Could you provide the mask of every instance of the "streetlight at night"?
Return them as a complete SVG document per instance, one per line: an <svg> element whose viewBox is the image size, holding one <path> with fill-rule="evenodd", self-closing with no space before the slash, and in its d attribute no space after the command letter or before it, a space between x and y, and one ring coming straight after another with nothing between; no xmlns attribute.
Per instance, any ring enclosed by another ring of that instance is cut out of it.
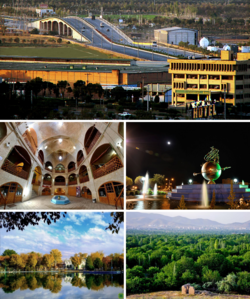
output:
<svg viewBox="0 0 250 299"><path fill-rule="evenodd" d="M193 181L191 180L193 179L189 179L189 184L191 185Z"/></svg>
<svg viewBox="0 0 250 299"><path fill-rule="evenodd" d="M239 181L235 178L234 181L235 184Z"/></svg>

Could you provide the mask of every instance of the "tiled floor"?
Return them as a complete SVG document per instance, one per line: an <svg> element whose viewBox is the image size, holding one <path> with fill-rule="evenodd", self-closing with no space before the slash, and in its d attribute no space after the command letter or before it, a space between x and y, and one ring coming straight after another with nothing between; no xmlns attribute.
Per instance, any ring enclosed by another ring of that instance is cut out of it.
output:
<svg viewBox="0 0 250 299"><path fill-rule="evenodd" d="M7 205L6 210L68 210L77 209L82 210L106 210L104 209L115 210L115 206L99 203L93 203L92 200L70 196L68 196L69 199L71 203L66 205L56 205L51 203L51 198L54 196L39 196L37 197L27 201L13 204ZM0 210L2 210L5 208L1 205Z"/></svg>

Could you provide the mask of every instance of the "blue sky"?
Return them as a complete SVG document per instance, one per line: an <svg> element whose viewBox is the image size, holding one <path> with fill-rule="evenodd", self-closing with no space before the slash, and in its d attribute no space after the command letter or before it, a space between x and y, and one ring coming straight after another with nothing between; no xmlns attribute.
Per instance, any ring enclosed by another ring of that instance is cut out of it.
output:
<svg viewBox="0 0 250 299"><path fill-rule="evenodd" d="M68 258L76 253L89 253L101 250L107 255L114 253L122 253L124 248L124 228L122 224L119 234L113 234L108 230L104 230L112 220L110 216L110 212L105 213L97 212L68 212L65 218L61 217L59 221L50 225L45 224L41 221L38 226L29 226L24 229L24 231L15 230L10 232L6 232L6 229L0 229L0 254L2 254L5 249L14 249L18 254L23 253L27 253L32 251L39 252L43 254L48 253L53 249L59 249L62 253L63 259Z"/></svg>

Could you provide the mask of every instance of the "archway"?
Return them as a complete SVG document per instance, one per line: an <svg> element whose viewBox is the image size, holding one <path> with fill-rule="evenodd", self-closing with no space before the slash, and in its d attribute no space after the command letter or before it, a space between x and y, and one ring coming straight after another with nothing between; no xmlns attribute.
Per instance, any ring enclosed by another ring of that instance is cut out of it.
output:
<svg viewBox="0 0 250 299"><path fill-rule="evenodd" d="M45 196L47 195L51 195L51 189L49 187L45 187L42 191L42 195Z"/></svg>
<svg viewBox="0 0 250 299"><path fill-rule="evenodd" d="M31 167L31 162L30 157L28 153L25 149L20 146L14 146L12 150L10 152L8 156L5 160L2 166L2 169L7 172L13 175L17 176L26 180L28 179Z"/></svg>
<svg viewBox="0 0 250 299"><path fill-rule="evenodd" d="M76 174L71 174L70 176L69 174L68 181L68 185L76 185L77 183L77 179Z"/></svg>
<svg viewBox="0 0 250 299"><path fill-rule="evenodd" d="M66 184L65 178L62 176L57 176L55 179L55 184L53 185L60 186L65 186Z"/></svg>
<svg viewBox="0 0 250 299"><path fill-rule="evenodd" d="M91 165L94 178L95 179L101 177L117 170L123 167L123 165L116 152L112 147L110 144L103 144L95 150L94 154L92 156L91 161Z"/></svg>
<svg viewBox="0 0 250 299"><path fill-rule="evenodd" d="M46 185L51 186L52 184L52 176L49 174L45 174L43 181L43 185Z"/></svg>
<svg viewBox="0 0 250 299"><path fill-rule="evenodd" d="M53 21L52 24L52 31L57 32L58 35L58 22L57 21Z"/></svg>
<svg viewBox="0 0 250 299"><path fill-rule="evenodd" d="M55 168L55 173L65 173L65 169L64 165L60 164L58 164Z"/></svg>
<svg viewBox="0 0 250 299"><path fill-rule="evenodd" d="M0 125L0 141L2 141L2 140L7 134L7 128L5 123L3 122L1 122Z"/></svg>
<svg viewBox="0 0 250 299"><path fill-rule="evenodd" d="M122 122L120 122L118 126L118 132L123 138L124 136L124 123Z"/></svg>
<svg viewBox="0 0 250 299"><path fill-rule="evenodd" d="M62 188L57 188L56 190L55 188L54 194L57 195L65 195L66 193L64 189Z"/></svg>
<svg viewBox="0 0 250 299"><path fill-rule="evenodd" d="M79 173L79 177L80 183L83 183L89 181L89 178L87 169L85 165L82 165L80 168Z"/></svg>
<svg viewBox="0 0 250 299"><path fill-rule="evenodd" d="M84 198L88 199L92 199L92 194L89 188L88 188L84 186L81 191L81 196Z"/></svg>
<svg viewBox="0 0 250 299"><path fill-rule="evenodd" d="M84 159L84 155L82 150L79 150L77 156L77 166L79 166L82 162Z"/></svg>
<svg viewBox="0 0 250 299"><path fill-rule="evenodd" d="M42 165L44 164L44 154L42 150L41 149L38 153L38 158Z"/></svg>
<svg viewBox="0 0 250 299"><path fill-rule="evenodd" d="M51 162L47 161L45 164L45 169L51 172L53 171L53 166Z"/></svg>
<svg viewBox="0 0 250 299"><path fill-rule="evenodd" d="M32 180L32 185L40 186L41 185L42 177L42 171L40 167L38 165L34 170L34 172Z"/></svg>
<svg viewBox="0 0 250 299"><path fill-rule="evenodd" d="M87 154L89 153L94 146L101 135L101 133L95 127L94 125L87 130L85 137L84 144Z"/></svg>
<svg viewBox="0 0 250 299"><path fill-rule="evenodd" d="M26 130L22 136L24 139L24 140L34 155L35 155L38 145L37 147L37 136L36 131L32 128L30 128Z"/></svg>
<svg viewBox="0 0 250 299"><path fill-rule="evenodd" d="M0 187L0 195L1 193L0 200L0 205L9 204L22 201L22 196L23 190L22 186L15 182L10 182L5 184Z"/></svg>
<svg viewBox="0 0 250 299"><path fill-rule="evenodd" d="M99 201L102 203L118 206L122 208L123 208L124 197L123 192L124 187L123 183L119 182L112 181L110 182L105 183L99 188L98 192L99 196Z"/></svg>
<svg viewBox="0 0 250 299"><path fill-rule="evenodd" d="M76 163L72 161L68 164L68 172L74 171L75 169L75 165Z"/></svg>

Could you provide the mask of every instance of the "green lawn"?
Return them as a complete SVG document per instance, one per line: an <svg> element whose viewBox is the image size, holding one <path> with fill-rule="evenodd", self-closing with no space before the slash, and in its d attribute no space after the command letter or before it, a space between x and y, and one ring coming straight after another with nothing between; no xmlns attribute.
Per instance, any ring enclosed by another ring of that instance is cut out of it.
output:
<svg viewBox="0 0 250 299"><path fill-rule="evenodd" d="M71 45L67 46L65 45L58 47L52 47L36 46L18 47L16 46L6 47L0 46L0 55L17 56L30 56L45 57L68 58L75 58L98 59L105 59L114 58L110 55L76 45Z"/></svg>

